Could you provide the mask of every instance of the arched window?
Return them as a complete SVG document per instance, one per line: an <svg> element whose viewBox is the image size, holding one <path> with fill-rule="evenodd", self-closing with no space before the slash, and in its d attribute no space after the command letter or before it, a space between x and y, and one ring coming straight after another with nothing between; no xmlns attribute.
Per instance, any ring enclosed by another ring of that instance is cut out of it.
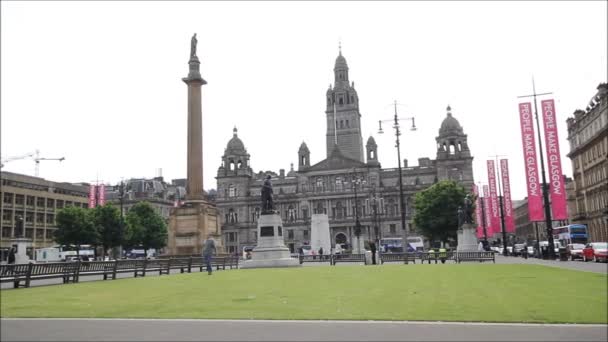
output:
<svg viewBox="0 0 608 342"><path fill-rule="evenodd" d="M346 127L348 128L351 126L349 124L349 120L346 120Z"/></svg>
<svg viewBox="0 0 608 342"><path fill-rule="evenodd" d="M230 208L228 214L228 222L233 223L234 223L238 222L237 215L233 208Z"/></svg>
<svg viewBox="0 0 608 342"><path fill-rule="evenodd" d="M449 154L452 155L455 153L455 148L454 143L450 143L449 148Z"/></svg>
<svg viewBox="0 0 608 342"><path fill-rule="evenodd" d="M339 104L342 105L343 105L343 99L341 96L339 99Z"/></svg>
<svg viewBox="0 0 608 342"><path fill-rule="evenodd" d="M375 158L375 152L376 151L372 150L370 152L370 158L373 159Z"/></svg>
<svg viewBox="0 0 608 342"><path fill-rule="evenodd" d="M288 218L290 222L294 222L296 219L296 211L293 205L289 205L288 210Z"/></svg>
<svg viewBox="0 0 608 342"><path fill-rule="evenodd" d="M236 197L236 187L232 184L230 184L229 187L229 197Z"/></svg>
<svg viewBox="0 0 608 342"><path fill-rule="evenodd" d="M233 160L230 160L229 163L229 169L230 171L234 171L235 167L235 164Z"/></svg>
<svg viewBox="0 0 608 342"><path fill-rule="evenodd" d="M335 237L336 244L345 244L347 243L347 239L345 234L341 233L338 233Z"/></svg>
<svg viewBox="0 0 608 342"><path fill-rule="evenodd" d="M344 128L344 121L342 120L340 120L340 128Z"/></svg>
<svg viewBox="0 0 608 342"><path fill-rule="evenodd" d="M339 219L343 218L345 216L344 213L344 209L341 202L337 202L336 205L335 211L336 211L334 216Z"/></svg>
<svg viewBox="0 0 608 342"><path fill-rule="evenodd" d="M241 160L239 160L237 164L238 169L241 169L243 164Z"/></svg>
<svg viewBox="0 0 608 342"><path fill-rule="evenodd" d="M458 142L458 151L462 151L462 146L461 142Z"/></svg>

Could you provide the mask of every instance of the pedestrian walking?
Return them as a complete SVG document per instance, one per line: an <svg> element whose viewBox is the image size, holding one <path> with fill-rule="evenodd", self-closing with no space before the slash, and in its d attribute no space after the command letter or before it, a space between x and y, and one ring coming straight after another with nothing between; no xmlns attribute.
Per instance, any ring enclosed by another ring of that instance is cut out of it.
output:
<svg viewBox="0 0 608 342"><path fill-rule="evenodd" d="M323 258L323 252L324 252L322 247L320 247L318 252L319 254L319 259L322 260Z"/></svg>
<svg viewBox="0 0 608 342"><path fill-rule="evenodd" d="M215 241L213 240L211 235L209 234L206 241L205 241L202 254L205 262L208 274L209 275L213 274L212 273L212 269L211 264L212 258L216 251Z"/></svg>

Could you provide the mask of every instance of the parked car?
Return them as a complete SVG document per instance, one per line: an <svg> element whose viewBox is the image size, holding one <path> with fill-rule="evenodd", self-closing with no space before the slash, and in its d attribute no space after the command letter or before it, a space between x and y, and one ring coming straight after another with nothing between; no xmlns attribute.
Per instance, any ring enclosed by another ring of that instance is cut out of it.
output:
<svg viewBox="0 0 608 342"><path fill-rule="evenodd" d="M535 255L535 250L533 246L527 246L527 252L529 257Z"/></svg>
<svg viewBox="0 0 608 342"><path fill-rule="evenodd" d="M608 260L608 242L593 242L587 244L583 250L583 261L594 260L595 262L604 261Z"/></svg>
<svg viewBox="0 0 608 342"><path fill-rule="evenodd" d="M581 259L583 259L583 250L585 247L585 245L576 243L572 244L568 244L566 247L566 251L568 256L570 260Z"/></svg>
<svg viewBox="0 0 608 342"><path fill-rule="evenodd" d="M524 245L526 244L515 244L513 248L513 254L514 256L518 256L522 254L524 251L526 246Z"/></svg>

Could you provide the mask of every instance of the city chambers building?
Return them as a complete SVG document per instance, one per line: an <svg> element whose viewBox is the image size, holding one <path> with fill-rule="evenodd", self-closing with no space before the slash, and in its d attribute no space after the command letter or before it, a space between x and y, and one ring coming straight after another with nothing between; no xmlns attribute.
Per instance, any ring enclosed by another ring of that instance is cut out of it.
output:
<svg viewBox="0 0 608 342"><path fill-rule="evenodd" d="M217 192L216 203L221 219L221 229L227 252L240 252L246 246L255 246L257 239L257 220L260 214L260 196L264 177L269 173L272 177L275 207L283 219L285 244L294 252L302 245L310 244L311 214L319 213L329 215L331 245L344 244L349 248L357 243L357 231L361 242L380 238L401 237L405 234L401 228L399 190L399 174L397 168L383 169L378 160L378 148L373 137L369 137L364 145L361 129L361 114L359 110L359 97L353 83L349 79L349 69L345 58L340 51L334 66L334 84L327 88L325 117L326 125L326 158L312 164L312 157L304 141L297 150L298 164L296 171L292 163L290 172L254 172L250 166L250 156L235 127L222 158L222 163L217 172ZM441 123L436 141L437 151L435 160L419 157L418 166L408 167L407 159L403 161L402 176L407 236L416 235L413 223L413 201L414 195L441 180L451 179L458 182L468 190L473 186L472 158L463 129L447 107L447 116ZM360 220L361 230L355 229L356 216Z"/></svg>

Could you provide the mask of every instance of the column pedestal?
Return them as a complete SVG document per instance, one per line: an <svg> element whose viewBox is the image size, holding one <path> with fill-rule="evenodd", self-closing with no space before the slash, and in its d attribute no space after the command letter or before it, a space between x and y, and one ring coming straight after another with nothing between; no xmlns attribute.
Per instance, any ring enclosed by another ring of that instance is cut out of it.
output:
<svg viewBox="0 0 608 342"><path fill-rule="evenodd" d="M27 248L32 247L32 239L28 238L15 238L10 240L11 246L16 246L17 250L15 256L15 263L20 264L29 263L30 259L27 253Z"/></svg>
<svg viewBox="0 0 608 342"><path fill-rule="evenodd" d="M257 226L258 240L257 246L252 250L252 258L243 262L240 268L263 268L286 267L297 267L301 266L298 259L291 257L290 249L285 246L284 241L281 217L275 213L270 214L264 214L260 215Z"/></svg>
<svg viewBox="0 0 608 342"><path fill-rule="evenodd" d="M457 251L478 251L478 243L476 233L476 228L473 224L465 223L457 232L457 240L458 244L457 247Z"/></svg>

